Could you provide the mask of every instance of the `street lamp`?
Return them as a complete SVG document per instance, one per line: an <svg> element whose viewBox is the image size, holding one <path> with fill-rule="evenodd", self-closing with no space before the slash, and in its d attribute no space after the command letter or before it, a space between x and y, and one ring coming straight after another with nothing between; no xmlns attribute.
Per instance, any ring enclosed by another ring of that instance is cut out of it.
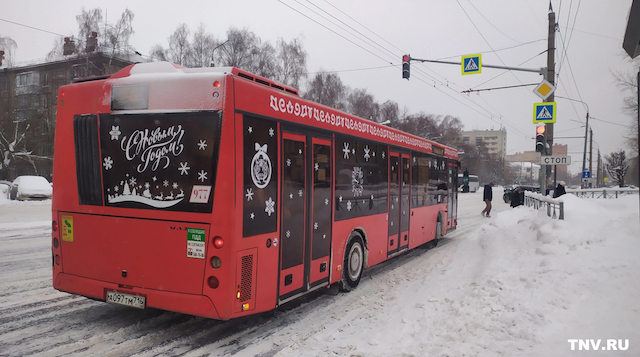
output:
<svg viewBox="0 0 640 357"><path fill-rule="evenodd" d="M227 43L229 41L228 39L222 43L214 48L211 53L212 57L211 63L210 67L215 67L214 64L214 54L215 50Z"/></svg>
<svg viewBox="0 0 640 357"><path fill-rule="evenodd" d="M582 172L584 173L586 169L586 158L588 135L589 127L588 123L589 119L589 107L584 101L568 98L566 97L556 96L556 98L560 98L572 101L579 102L585 105L587 110L586 117L585 133L583 157L583 161ZM584 184L581 184L582 188L584 188Z"/></svg>

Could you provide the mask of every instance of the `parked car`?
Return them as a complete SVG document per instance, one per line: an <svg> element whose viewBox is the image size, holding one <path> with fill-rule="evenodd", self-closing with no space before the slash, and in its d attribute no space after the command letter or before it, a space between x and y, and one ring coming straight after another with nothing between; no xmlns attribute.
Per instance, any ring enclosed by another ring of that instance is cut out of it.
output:
<svg viewBox="0 0 640 357"><path fill-rule="evenodd" d="M0 197L6 198L8 200L10 199L10 195L12 184L12 182L4 180L0 180Z"/></svg>
<svg viewBox="0 0 640 357"><path fill-rule="evenodd" d="M540 191L538 186L524 185L517 185L510 188L505 187L504 193L503 195L503 199L505 203L510 203L512 199L511 198L512 194L519 188L523 191L528 191L535 192L539 193Z"/></svg>
<svg viewBox="0 0 640 357"><path fill-rule="evenodd" d="M11 191L11 199L25 200L36 199L50 199L52 196L52 187L46 178L39 176L19 176L12 182Z"/></svg>

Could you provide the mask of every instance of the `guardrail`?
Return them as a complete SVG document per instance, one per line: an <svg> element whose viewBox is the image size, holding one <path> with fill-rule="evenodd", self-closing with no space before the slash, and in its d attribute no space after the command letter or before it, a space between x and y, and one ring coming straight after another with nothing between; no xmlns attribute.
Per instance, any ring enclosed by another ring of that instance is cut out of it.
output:
<svg viewBox="0 0 640 357"><path fill-rule="evenodd" d="M536 208L534 209L546 208L547 214L550 217L554 219L564 220L564 202L560 199L556 198L552 198L548 196L542 196L542 194L525 191L525 196L524 203L526 206Z"/></svg>
<svg viewBox="0 0 640 357"><path fill-rule="evenodd" d="M581 198L612 199L617 198L623 196L631 195L635 195L639 193L639 188L598 188L596 189L567 189L566 192L568 194L572 194L576 196Z"/></svg>

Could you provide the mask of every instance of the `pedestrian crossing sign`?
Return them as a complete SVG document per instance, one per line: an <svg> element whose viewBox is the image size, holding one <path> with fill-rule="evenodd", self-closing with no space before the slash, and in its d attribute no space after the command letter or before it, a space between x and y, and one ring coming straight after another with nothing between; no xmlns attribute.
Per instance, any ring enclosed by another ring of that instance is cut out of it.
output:
<svg viewBox="0 0 640 357"><path fill-rule="evenodd" d="M474 55L463 56L461 61L462 67L462 75L481 73L482 66L481 61L481 54L476 54Z"/></svg>
<svg viewBox="0 0 640 357"><path fill-rule="evenodd" d="M534 103L533 119L533 123L556 123L556 102L546 102L544 103Z"/></svg>

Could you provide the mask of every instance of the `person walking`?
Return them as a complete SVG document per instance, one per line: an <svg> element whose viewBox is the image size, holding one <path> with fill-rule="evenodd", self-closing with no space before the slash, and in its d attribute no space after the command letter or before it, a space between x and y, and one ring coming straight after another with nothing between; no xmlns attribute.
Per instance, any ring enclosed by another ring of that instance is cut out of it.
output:
<svg viewBox="0 0 640 357"><path fill-rule="evenodd" d="M486 205L486 206L481 213L481 215L486 217L490 217L490 212L492 208L492 203L491 205L492 197L492 187L494 186L493 182L490 182L490 183L484 186L484 190L483 199Z"/></svg>
<svg viewBox="0 0 640 357"><path fill-rule="evenodd" d="M553 197L556 198L566 194L565 186L565 182L560 180L554 192Z"/></svg>

